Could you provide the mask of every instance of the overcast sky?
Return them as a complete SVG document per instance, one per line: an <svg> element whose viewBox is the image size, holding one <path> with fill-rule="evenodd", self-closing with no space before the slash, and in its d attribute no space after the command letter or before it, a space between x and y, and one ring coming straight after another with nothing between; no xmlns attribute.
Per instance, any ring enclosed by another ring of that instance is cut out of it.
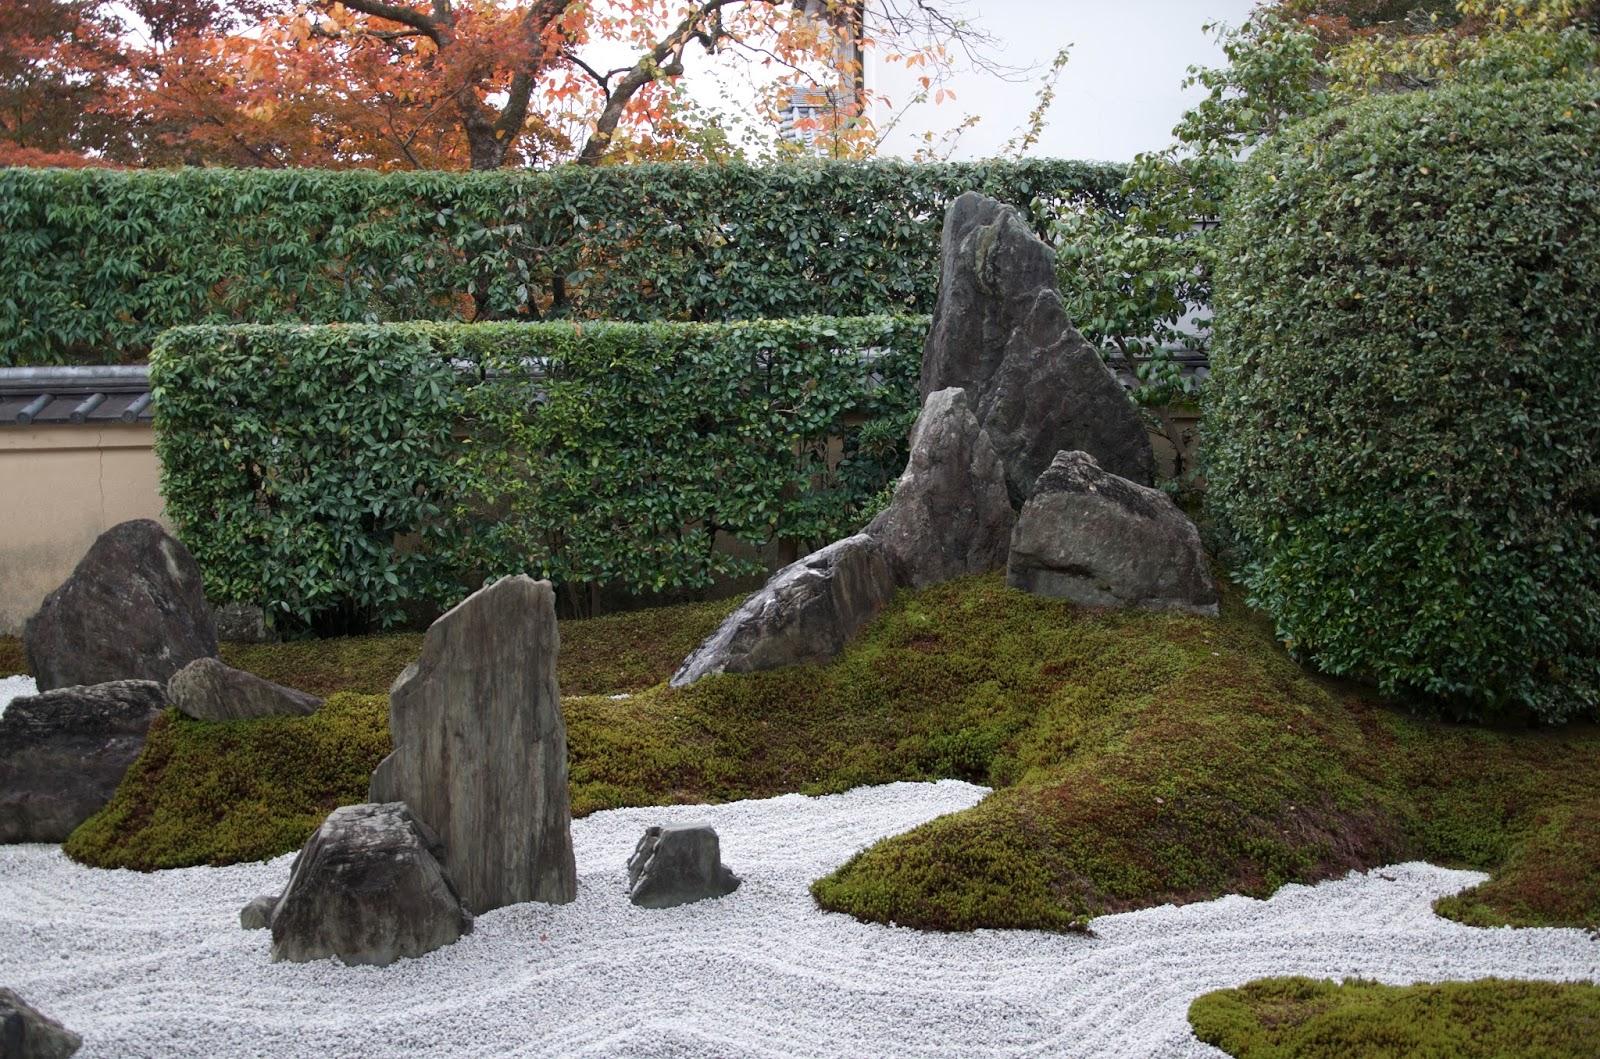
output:
<svg viewBox="0 0 1600 1059"><path fill-rule="evenodd" d="M1179 88L1190 64L1220 64L1221 52L1202 26L1211 22L1241 23L1258 0L967 0L966 16L1000 41L996 58L1013 67L1048 63L1064 44L1074 45L1042 140L1031 155L1120 162L1170 143L1170 131L1196 92L1185 93ZM1037 77L1019 84L967 70L953 84L957 98L938 107L920 109L885 141L884 154L910 154L918 146L914 134L928 128L949 129L971 112L981 115L981 124L963 134L953 158L978 158L994 154L1025 120L1037 94ZM903 68L869 64L868 84L898 103L914 94L913 82Z"/></svg>

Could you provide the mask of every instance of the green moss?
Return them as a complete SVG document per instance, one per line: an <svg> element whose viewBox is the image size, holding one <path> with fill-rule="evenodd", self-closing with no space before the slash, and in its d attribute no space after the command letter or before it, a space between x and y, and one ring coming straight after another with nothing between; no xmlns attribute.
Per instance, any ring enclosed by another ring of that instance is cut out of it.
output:
<svg viewBox="0 0 1600 1059"><path fill-rule="evenodd" d="M1229 594L1221 619L1087 610L1013 591L991 576L904 594L832 665L708 679L682 690L659 683L728 604L563 624L563 687L588 693L566 698L573 810L840 791L862 784L953 776L996 786L985 802L874 846L813 887L822 906L865 918L946 930L990 926L1070 929L1106 912L1235 892L1264 896L1280 885L1414 857L1496 872L1490 884L1440 907L1469 922L1561 925L1600 923L1600 727L1577 724L1546 731L1477 729L1421 720L1375 701L1367 691L1310 678L1276 646L1268 628ZM320 818L304 806L363 799L374 750L351 742L344 788L277 793L303 767L254 747L255 730L239 726L234 744L191 722L167 723L107 809L75 835L69 853L105 865L220 862L293 850ZM400 637L281 647L232 657L289 684L361 679L380 692L403 662ZM263 840L245 844L226 830L232 806L250 805ZM385 699L346 697L343 708L382 727ZM599 693L653 684L623 699Z"/></svg>
<svg viewBox="0 0 1600 1059"><path fill-rule="evenodd" d="M1595 1041L1600 1038L1600 987L1586 983L1559 983L1494 980L1395 987L1357 980L1337 983L1299 978L1257 980L1241 988L1212 992L1194 1000L1188 1015L1197 1037L1240 1059L1444 1059L1497 1059L1511 1055L1527 1059L1582 1059L1594 1055Z"/></svg>
<svg viewBox="0 0 1600 1059"><path fill-rule="evenodd" d="M0 636L0 676L31 673L21 639L13 636Z"/></svg>

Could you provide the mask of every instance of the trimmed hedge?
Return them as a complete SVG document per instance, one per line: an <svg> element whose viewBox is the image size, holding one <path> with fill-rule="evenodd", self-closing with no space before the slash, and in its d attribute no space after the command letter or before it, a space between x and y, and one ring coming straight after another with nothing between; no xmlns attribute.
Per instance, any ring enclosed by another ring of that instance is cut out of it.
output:
<svg viewBox="0 0 1600 1059"><path fill-rule="evenodd" d="M729 537L757 549L776 541L805 546L854 530L904 463L905 438L915 414L924 318L870 317L693 324L445 324L192 327L169 330L158 342L151 365L165 506L206 575L208 598L266 603L281 623L331 632L394 625L413 606L450 604L484 579L519 571L550 578L581 602L593 587L645 594L708 588L716 579L764 573L764 562L717 547ZM829 453L829 439L842 439L842 452Z"/></svg>
<svg viewBox="0 0 1600 1059"><path fill-rule="evenodd" d="M1310 120L1277 137L1245 163L1225 222L1205 434L1211 509L1240 546L1242 580L1289 644L1329 673L1375 679L1383 690L1419 689L1458 717L1492 719L1534 714L1551 723L1592 711L1600 701L1600 419L1600 84L1586 80L1455 88L1379 98Z"/></svg>
<svg viewBox="0 0 1600 1059"><path fill-rule="evenodd" d="M801 316L931 312L937 284L939 234L946 204L963 191L977 189L1024 209L1044 233L1054 212L1070 204L1119 211L1123 167L1057 160L961 164L811 163L763 167L674 164L483 173L398 173L197 169L150 171L0 169L0 365L141 360L168 326L208 323L579 319L717 321Z"/></svg>

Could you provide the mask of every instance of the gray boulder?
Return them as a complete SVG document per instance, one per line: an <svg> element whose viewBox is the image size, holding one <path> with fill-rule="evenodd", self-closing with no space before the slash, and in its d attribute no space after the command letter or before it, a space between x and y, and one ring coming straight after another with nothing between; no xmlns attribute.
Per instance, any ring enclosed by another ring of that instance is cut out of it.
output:
<svg viewBox="0 0 1600 1059"><path fill-rule="evenodd" d="M82 1047L81 1037L27 1004L12 990L0 987L0 1059L67 1059Z"/></svg>
<svg viewBox="0 0 1600 1059"><path fill-rule="evenodd" d="M1178 611L1213 617L1218 614L1219 596L1196 527L1163 492L1133 483L1101 469L1088 453L1060 452L1039 480L1013 531L1007 570L1007 584L1035 594L1069 599L1080 604Z"/></svg>
<svg viewBox="0 0 1600 1059"><path fill-rule="evenodd" d="M948 209L942 234L940 289L921 367L921 392L925 398L949 386L967 389L978 420L1004 463L1013 504L1019 506L1059 450L1085 450L1111 472L1144 485L1153 481L1153 457L1148 436L1128 395L1098 354L1071 325L1057 292L1054 251L1036 237L1015 209L971 191L959 197Z"/></svg>
<svg viewBox="0 0 1600 1059"><path fill-rule="evenodd" d="M212 607L212 616L219 641L261 644L278 642L280 638L268 622L266 614L262 607L246 603L233 602Z"/></svg>
<svg viewBox="0 0 1600 1059"><path fill-rule="evenodd" d="M888 603L896 586L885 548L866 534L857 534L821 549L781 569L690 654L669 683L680 688L711 674L749 672L832 660L849 640Z"/></svg>
<svg viewBox="0 0 1600 1059"><path fill-rule="evenodd" d="M629 896L634 905L649 908L666 908L730 894L741 884L739 878L720 861L720 838L709 824L651 826L645 832L628 862Z"/></svg>
<svg viewBox="0 0 1600 1059"><path fill-rule="evenodd" d="M1004 565L1015 516L1008 494L1004 467L972 411L965 390L949 388L930 393L912 433L908 465L896 485L890 506L867 527L867 534L884 545L898 583L918 589L969 574L988 572Z"/></svg>
<svg viewBox="0 0 1600 1059"><path fill-rule="evenodd" d="M199 568L186 548L153 520L132 520L110 528L98 538L65 582L51 593L25 625L23 637L29 665L41 691L130 679L151 680L163 683L191 660L217 654L217 635L204 595Z"/></svg>
<svg viewBox="0 0 1600 1059"><path fill-rule="evenodd" d="M279 895L263 895L253 899L242 908L239 914L240 926L246 930L270 929L274 913L280 899Z"/></svg>
<svg viewBox="0 0 1600 1059"><path fill-rule="evenodd" d="M390 725L395 749L372 774L372 801L401 801L445 843L444 865L468 909L476 913L527 900L566 904L576 896L576 870L570 831L566 733L556 674L559 639L551 584L518 574L480 590L434 622L426 634L420 658L402 673L390 692Z"/></svg>
<svg viewBox="0 0 1600 1059"><path fill-rule="evenodd" d="M227 665L214 658L201 658L191 662L171 677L166 687L169 703L188 716L199 720L224 721L280 716L301 716L315 712L324 701L313 695L280 685Z"/></svg>
<svg viewBox="0 0 1600 1059"><path fill-rule="evenodd" d="M335 956L348 965L387 965L400 958L414 958L451 943L472 931L473 921L441 863L438 839L401 803L348 805L334 810L296 856L287 888L270 915L273 961L307 962Z"/></svg>
<svg viewBox="0 0 1600 1059"><path fill-rule="evenodd" d="M0 842L60 842L111 799L125 772L141 751L150 725L161 715L164 697L160 683L128 679L84 687L69 687L13 700L0 718Z"/></svg>

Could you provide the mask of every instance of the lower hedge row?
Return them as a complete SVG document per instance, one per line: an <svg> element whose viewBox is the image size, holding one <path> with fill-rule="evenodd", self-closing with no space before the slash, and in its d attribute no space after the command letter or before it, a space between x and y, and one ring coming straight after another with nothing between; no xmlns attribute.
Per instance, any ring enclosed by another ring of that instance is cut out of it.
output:
<svg viewBox="0 0 1600 1059"><path fill-rule="evenodd" d="M279 624L328 632L395 624L413 609L447 604L485 579L519 571L552 579L576 601L598 588L645 594L704 588L718 578L759 573L765 566L751 551L776 543L803 547L859 526L904 462L904 441L917 406L917 376L926 318L810 318L718 324L446 324L190 327L165 332L150 362L166 508L206 574L208 597L268 604Z"/></svg>

